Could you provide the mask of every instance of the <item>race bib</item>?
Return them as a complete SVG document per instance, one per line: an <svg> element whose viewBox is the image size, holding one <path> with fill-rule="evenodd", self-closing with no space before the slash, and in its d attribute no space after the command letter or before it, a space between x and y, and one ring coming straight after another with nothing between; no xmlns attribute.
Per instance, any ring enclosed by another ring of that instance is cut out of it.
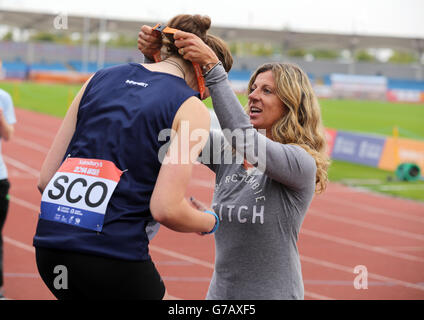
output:
<svg viewBox="0 0 424 320"><path fill-rule="evenodd" d="M105 213L109 202L123 172L117 168L113 162L105 160L93 159L71 158L67 158L49 182L43 193L41 203L40 218L43 219L67 224L83 228L97 231L101 231L103 226Z"/></svg>

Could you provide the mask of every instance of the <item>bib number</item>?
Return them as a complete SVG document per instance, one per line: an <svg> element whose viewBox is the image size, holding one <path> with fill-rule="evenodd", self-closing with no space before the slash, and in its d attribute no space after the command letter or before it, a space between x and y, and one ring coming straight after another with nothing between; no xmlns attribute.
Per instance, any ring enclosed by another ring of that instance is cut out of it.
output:
<svg viewBox="0 0 424 320"><path fill-rule="evenodd" d="M123 172L117 168L112 161L93 159L71 158L67 158L49 182L42 195L41 203L40 218L43 219L67 224L83 228L97 231L101 231L103 226L107 206Z"/></svg>

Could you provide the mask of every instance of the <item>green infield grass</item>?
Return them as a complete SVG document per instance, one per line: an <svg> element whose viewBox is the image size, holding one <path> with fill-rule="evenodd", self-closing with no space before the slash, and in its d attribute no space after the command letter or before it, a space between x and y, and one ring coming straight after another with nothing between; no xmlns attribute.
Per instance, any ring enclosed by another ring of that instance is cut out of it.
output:
<svg viewBox="0 0 424 320"><path fill-rule="evenodd" d="M325 127L347 131L373 133L388 136L392 135L395 125L398 129L399 133L399 137L422 140L424 140L424 104L412 104L377 101L341 100L332 100L322 99L320 102Z"/></svg>
<svg viewBox="0 0 424 320"><path fill-rule="evenodd" d="M410 181L399 181L396 177L394 172L382 170L377 168L341 161L333 160L330 166L328 173L330 181L339 182L345 185L365 189L398 197L411 199L420 201L424 201L424 180Z"/></svg>
<svg viewBox="0 0 424 320"><path fill-rule="evenodd" d="M29 82L0 82L0 87L11 94L13 99L14 105L21 108L60 117L64 116L71 102L80 89L82 85L50 84L45 84Z"/></svg>

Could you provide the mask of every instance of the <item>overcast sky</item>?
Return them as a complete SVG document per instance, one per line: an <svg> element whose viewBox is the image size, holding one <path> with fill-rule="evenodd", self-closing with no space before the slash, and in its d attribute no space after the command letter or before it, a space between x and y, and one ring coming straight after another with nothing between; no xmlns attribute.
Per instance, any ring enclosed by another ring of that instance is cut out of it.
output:
<svg viewBox="0 0 424 320"><path fill-rule="evenodd" d="M0 8L9 9L13 8L52 12L57 13L101 15L108 17L147 20L164 22L173 16L180 13L197 13L210 15L213 25L278 29L287 28L297 31L348 33L401 36L424 38L424 0L273 0L212 0L208 1L196 0L120 0L116 1L94 0L0 0Z"/></svg>

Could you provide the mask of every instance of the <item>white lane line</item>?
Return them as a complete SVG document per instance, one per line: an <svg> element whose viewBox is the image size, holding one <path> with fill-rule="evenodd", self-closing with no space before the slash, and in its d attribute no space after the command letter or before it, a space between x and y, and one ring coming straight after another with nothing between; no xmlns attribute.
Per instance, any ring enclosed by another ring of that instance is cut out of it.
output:
<svg viewBox="0 0 424 320"><path fill-rule="evenodd" d="M7 236L3 235L3 238L4 242L5 242L19 248L31 253L35 254L35 248L17 240L15 240Z"/></svg>
<svg viewBox="0 0 424 320"><path fill-rule="evenodd" d="M176 260L169 260L165 261L159 261L155 262L155 265L159 265L176 266L191 266L192 264L186 261Z"/></svg>
<svg viewBox="0 0 424 320"><path fill-rule="evenodd" d="M209 283L210 281L210 277L191 277L173 276L162 276L162 279L166 281L175 282L205 282Z"/></svg>
<svg viewBox="0 0 424 320"><path fill-rule="evenodd" d="M321 300L336 300L336 299L328 297L329 296L326 296L318 294L308 291L305 290L304 293L304 295L314 299Z"/></svg>
<svg viewBox="0 0 424 320"><path fill-rule="evenodd" d="M411 261L424 263L424 258L422 258L415 256L392 251L388 249L380 247L372 246L359 242L354 241L326 234L308 229L304 228L301 228L300 234L311 236L317 238L326 240L340 244L350 246L369 251L398 258Z"/></svg>
<svg viewBox="0 0 424 320"><path fill-rule="evenodd" d="M19 169L32 175L38 178L39 176L39 170L37 170L27 165L20 161L8 156L4 155L2 155L2 156L4 160L7 164Z"/></svg>
<svg viewBox="0 0 424 320"><path fill-rule="evenodd" d="M379 247L390 249L396 251L424 251L424 246L381 246Z"/></svg>
<svg viewBox="0 0 424 320"><path fill-rule="evenodd" d="M14 196L11 196L10 199L11 202L21 206L30 210L32 210L36 212L37 213L39 213L39 206L36 206L29 202L25 200L18 198Z"/></svg>
<svg viewBox="0 0 424 320"><path fill-rule="evenodd" d="M25 131L30 133L33 135L37 135L44 138L48 138L52 140L56 134L59 128L54 132L47 132L44 127L41 131L40 128L41 127L36 127L26 124L22 124L24 125L20 125L17 129L18 133L20 131Z"/></svg>
<svg viewBox="0 0 424 320"><path fill-rule="evenodd" d="M190 181L190 185L195 186L199 186L212 189L212 191L215 187L215 185L213 181L212 182L207 180L197 179L199 178L195 178Z"/></svg>
<svg viewBox="0 0 424 320"><path fill-rule="evenodd" d="M424 241L424 235L409 232L401 230L374 224L359 220L331 214L324 213L323 211L312 208L307 212L313 216L317 216L322 218L331 220L345 223L357 226L387 233L394 235L412 239Z"/></svg>
<svg viewBox="0 0 424 320"><path fill-rule="evenodd" d="M300 257L302 261L307 262L324 267L341 271L349 273L354 275L354 268L349 267L342 265L333 263L323 260L301 255ZM384 276L374 273L368 272L368 277L381 281L386 282L394 283L401 286L418 290L424 291L424 286L415 284L410 282L400 280ZM353 279L352 284L353 286Z"/></svg>
<svg viewBox="0 0 424 320"><path fill-rule="evenodd" d="M4 276L10 278L41 278L39 274L29 273L4 273Z"/></svg>
<svg viewBox="0 0 424 320"><path fill-rule="evenodd" d="M150 244L148 249L159 253L186 261L195 264L211 269L214 269L214 264L209 262L208 262L195 258L176 252L175 251L162 248L155 245Z"/></svg>
<svg viewBox="0 0 424 320"><path fill-rule="evenodd" d="M49 148L46 147L41 145L34 142L28 141L28 140L16 137L13 139L13 143L29 148L33 150L38 151L45 154L49 151Z"/></svg>
<svg viewBox="0 0 424 320"><path fill-rule="evenodd" d="M411 215L405 212L392 211L388 209L385 209L362 204L345 199L341 199L327 195L327 196L320 197L320 201L326 201L334 203L346 207L350 206L359 209L359 210L368 212L373 214L386 215L398 218L412 221L422 223L424 223L424 218L419 216Z"/></svg>

